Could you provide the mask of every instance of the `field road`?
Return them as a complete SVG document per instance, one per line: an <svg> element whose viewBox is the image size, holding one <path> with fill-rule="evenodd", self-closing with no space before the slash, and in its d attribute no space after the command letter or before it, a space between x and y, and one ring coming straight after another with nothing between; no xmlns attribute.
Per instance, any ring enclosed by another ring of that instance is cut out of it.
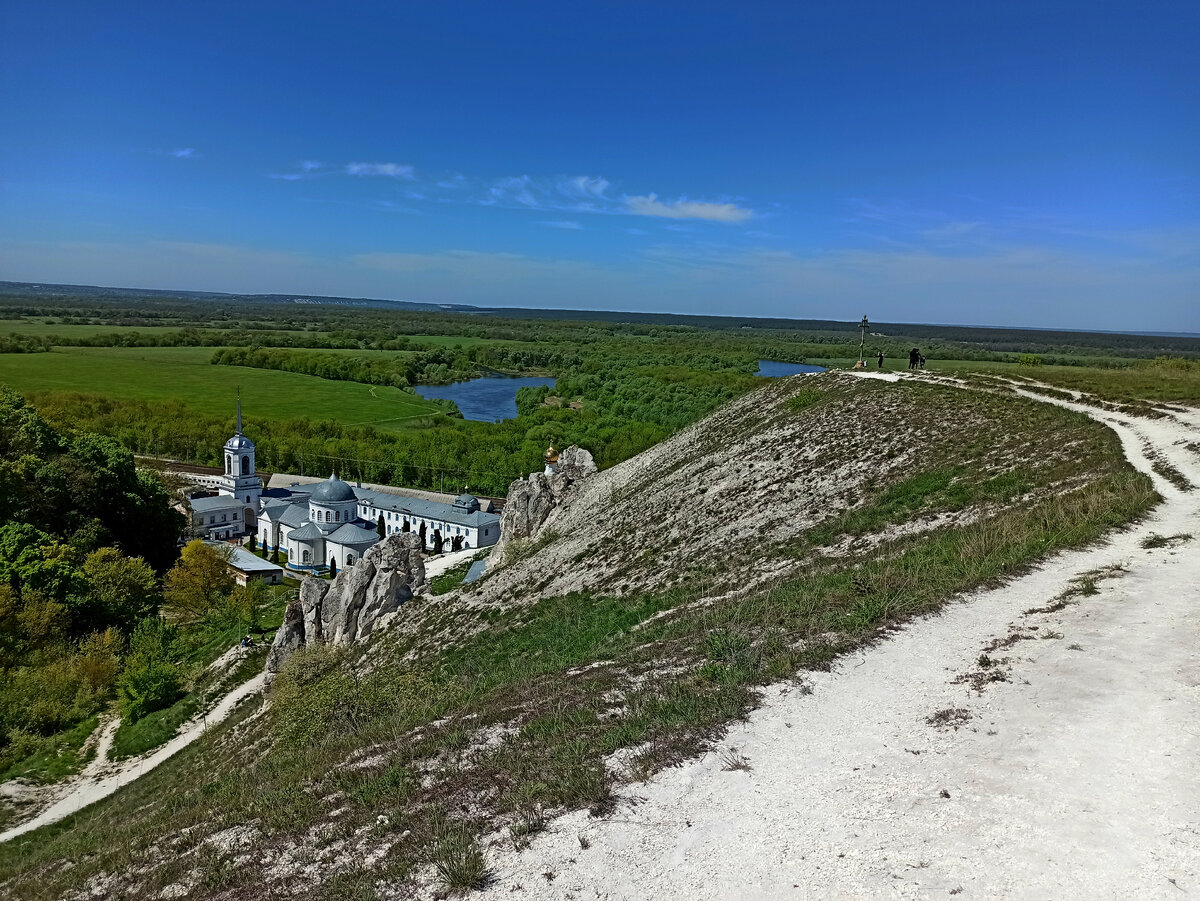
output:
<svg viewBox="0 0 1200 901"><path fill-rule="evenodd" d="M622 802L610 820L590 819L586 810L557 819L520 854L505 836L496 836L489 855L496 876L484 899L520 899L1057 898L1200 898L1200 564L1200 490L1182 490L1154 473L1148 455L1157 455L1200 486L1200 414L1181 411L1165 419L1141 419L1065 402L1114 427L1132 464L1152 477L1165 500L1144 521L1086 550L1064 553L1002 587L973 594L838 663L833 672L804 674L805 690L790 682L767 689L762 707L731 729L717 750L622 790ZM957 678L977 670L984 651L1003 662L1008 679L975 689ZM1089 572L1099 590L1052 612L1031 612L1045 607ZM750 770L724 770L721 753L732 746L749 761ZM1161 544L1152 537L1195 535Z"/></svg>

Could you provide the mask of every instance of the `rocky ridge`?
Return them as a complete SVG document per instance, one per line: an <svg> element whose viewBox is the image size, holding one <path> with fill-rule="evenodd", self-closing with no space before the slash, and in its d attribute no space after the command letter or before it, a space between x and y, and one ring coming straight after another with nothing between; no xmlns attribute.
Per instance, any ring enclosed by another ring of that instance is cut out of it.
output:
<svg viewBox="0 0 1200 901"><path fill-rule="evenodd" d="M367 551L356 565L344 568L331 583L309 575L302 583L298 599L289 604L267 659L266 668L269 673L277 672L289 656L302 646L315 643L349 644L361 641L371 634L381 618L393 612L423 586L426 578L419 537L413 533L399 533L387 537Z"/></svg>
<svg viewBox="0 0 1200 901"><path fill-rule="evenodd" d="M580 493L580 484L598 472L590 452L576 445L572 445L560 452L556 473L533 473L527 478L515 480L510 486L501 519L501 537L491 555L492 563L499 563L512 556L511 551L517 542L535 540L546 531L545 526L558 510L571 503L572 498Z"/></svg>

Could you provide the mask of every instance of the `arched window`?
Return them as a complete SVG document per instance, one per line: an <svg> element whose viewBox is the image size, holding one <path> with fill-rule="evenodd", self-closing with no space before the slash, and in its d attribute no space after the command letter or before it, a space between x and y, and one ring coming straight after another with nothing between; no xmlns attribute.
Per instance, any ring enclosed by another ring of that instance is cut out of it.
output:
<svg viewBox="0 0 1200 901"><path fill-rule="evenodd" d="M311 558L311 552L307 549L302 550L302 562L306 564L310 562Z"/></svg>
<svg viewBox="0 0 1200 901"><path fill-rule="evenodd" d="M241 475L245 476L249 475L250 465L249 455L246 455L241 457Z"/></svg>
<svg viewBox="0 0 1200 901"><path fill-rule="evenodd" d="M353 554L347 554L345 564L347 566L353 565L355 559Z"/></svg>
<svg viewBox="0 0 1200 901"><path fill-rule="evenodd" d="M335 521L340 521L340 511L335 511L334 515Z"/></svg>
<svg viewBox="0 0 1200 901"><path fill-rule="evenodd" d="M225 474L230 475L232 471L232 457L227 454L225 464Z"/></svg>

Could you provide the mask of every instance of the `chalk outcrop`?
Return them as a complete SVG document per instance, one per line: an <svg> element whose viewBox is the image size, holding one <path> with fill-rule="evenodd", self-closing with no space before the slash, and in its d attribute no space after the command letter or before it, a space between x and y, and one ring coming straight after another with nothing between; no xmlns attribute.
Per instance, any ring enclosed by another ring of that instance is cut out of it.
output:
<svg viewBox="0 0 1200 901"><path fill-rule="evenodd" d="M556 510L566 505L577 486L598 471L589 451L573 444L559 453L556 473L533 473L526 479L519 479L511 483L501 518L501 537L493 553L494 559L502 561L513 540L535 540L544 530Z"/></svg>
<svg viewBox="0 0 1200 901"><path fill-rule="evenodd" d="M419 537L413 533L398 533L388 537L368 550L357 563L342 570L331 583L309 575L303 582L298 599L289 605L268 657L266 667L268 672L277 672L289 656L302 646L314 643L350 644L364 640L374 629L381 618L394 611L420 588L426 579Z"/></svg>

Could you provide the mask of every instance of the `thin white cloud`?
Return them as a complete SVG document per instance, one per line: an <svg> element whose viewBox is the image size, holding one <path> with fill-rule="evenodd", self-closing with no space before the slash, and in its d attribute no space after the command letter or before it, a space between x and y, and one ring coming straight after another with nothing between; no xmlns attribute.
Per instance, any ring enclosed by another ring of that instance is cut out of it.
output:
<svg viewBox="0 0 1200 901"><path fill-rule="evenodd" d="M351 162L346 165L345 172L350 175L361 176L382 176L410 180L414 179L414 168L410 165L404 165L393 163L379 163Z"/></svg>
<svg viewBox="0 0 1200 901"><path fill-rule="evenodd" d="M603 198L610 186L610 182L602 177L581 175L577 176L563 177L559 182L559 191L565 195L588 199L596 199Z"/></svg>
<svg viewBox="0 0 1200 901"><path fill-rule="evenodd" d="M544 198L540 196L542 192L529 175L504 177L493 183L481 203L487 205L518 206L533 209L552 209L557 208L547 204Z"/></svg>
<svg viewBox="0 0 1200 901"><path fill-rule="evenodd" d="M271 179L291 181L303 180L307 176L301 173L271 173L266 176Z"/></svg>
<svg viewBox="0 0 1200 901"><path fill-rule="evenodd" d="M319 161L313 160L305 160L300 163L300 168L305 172L311 172L321 168L324 164Z"/></svg>
<svg viewBox="0 0 1200 901"><path fill-rule="evenodd" d="M198 155L195 149L190 147L185 148L179 148L169 151L170 155L176 158L184 159L188 158L192 158Z"/></svg>
<svg viewBox="0 0 1200 901"><path fill-rule="evenodd" d="M582 230L583 226L580 222L568 220L551 220L549 221L542 221L538 224L552 228L566 230Z"/></svg>
<svg viewBox="0 0 1200 901"><path fill-rule="evenodd" d="M635 215L674 219L695 219L735 224L746 221L754 215L752 210L740 207L733 203L721 203L690 201L684 198L674 201L660 201L655 193L642 196L630 196L625 198L627 211Z"/></svg>

